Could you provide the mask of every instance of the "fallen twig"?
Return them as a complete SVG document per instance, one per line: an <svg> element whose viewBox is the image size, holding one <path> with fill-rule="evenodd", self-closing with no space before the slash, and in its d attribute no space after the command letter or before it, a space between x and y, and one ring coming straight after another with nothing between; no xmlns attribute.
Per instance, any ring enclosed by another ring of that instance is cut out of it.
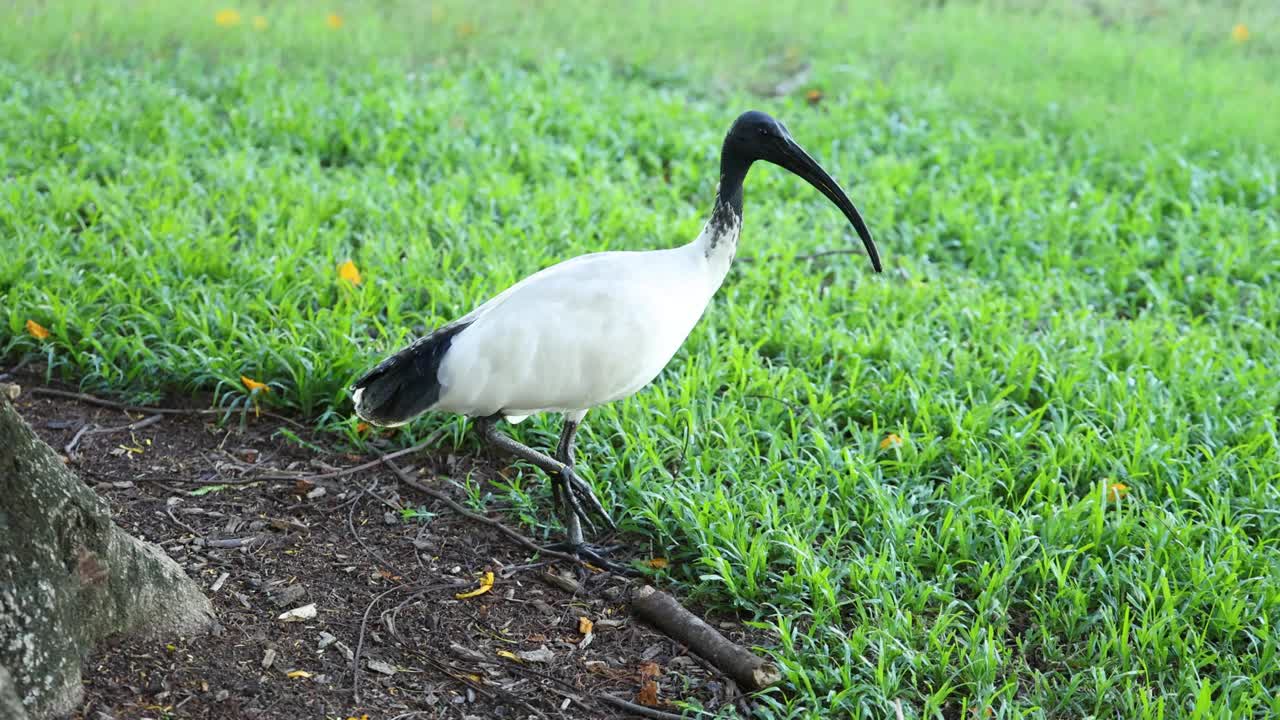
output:
<svg viewBox="0 0 1280 720"><path fill-rule="evenodd" d="M71 441L64 446L64 452L68 459L75 460L75 452L82 438L94 426L91 424L85 424L76 432Z"/></svg>
<svg viewBox="0 0 1280 720"><path fill-rule="evenodd" d="M356 530L354 522L354 514L357 506L364 493L368 493L368 489L361 487L362 494L357 496L354 502L351 503L347 515L347 525L352 535L359 545L383 567L401 577L405 577L405 574L394 564L387 560L380 554L367 545Z"/></svg>
<svg viewBox="0 0 1280 720"><path fill-rule="evenodd" d="M381 593L373 598L367 607L362 617L356 645L352 655L352 684L353 702L358 705L361 701L359 688L361 675L359 664L364 642L369 616L374 606L384 597L398 590L405 588L405 585L397 585Z"/></svg>
<svg viewBox="0 0 1280 720"><path fill-rule="evenodd" d="M773 664L730 641L704 621L683 607L671 596L646 584L632 597L632 608L641 617L670 637L682 643L717 667L743 687L751 691L759 690L779 681L782 675Z"/></svg>
<svg viewBox="0 0 1280 720"><path fill-rule="evenodd" d="M75 452L84 436L90 435L105 434L117 432L137 430L155 424L164 418L164 414L154 414L146 418L123 425L110 427L100 428L91 423L82 426L71 440L64 448L65 454L71 459L75 459Z"/></svg>
<svg viewBox="0 0 1280 720"><path fill-rule="evenodd" d="M685 716L654 709L627 701L607 693L599 693L594 696L609 704L632 713L657 720L685 720Z"/></svg>
<svg viewBox="0 0 1280 720"><path fill-rule="evenodd" d="M575 556L545 548L499 522L468 510L447 496L419 482L407 474L392 461L392 455L385 455L380 458L397 476L402 483L443 503L457 514L468 519L494 528L516 544L524 548L546 556L552 557L586 567L588 566Z"/></svg>
<svg viewBox="0 0 1280 720"><path fill-rule="evenodd" d="M379 458L359 465L313 475L291 474L261 475L255 476L251 479L266 481L299 480L310 482L346 476L383 464L386 459L393 459L416 452L436 443L446 430L441 428L421 442L411 447L396 451L385 455L378 453Z"/></svg>
<svg viewBox="0 0 1280 720"><path fill-rule="evenodd" d="M45 387L35 387L30 390L34 394L69 399L110 408L131 412L167 415L200 415L221 414L228 413L226 409L213 408L199 409L154 407L150 406L139 406L108 400L84 393L66 391ZM302 430L309 429L303 424L288 417L263 410L260 414L280 421Z"/></svg>

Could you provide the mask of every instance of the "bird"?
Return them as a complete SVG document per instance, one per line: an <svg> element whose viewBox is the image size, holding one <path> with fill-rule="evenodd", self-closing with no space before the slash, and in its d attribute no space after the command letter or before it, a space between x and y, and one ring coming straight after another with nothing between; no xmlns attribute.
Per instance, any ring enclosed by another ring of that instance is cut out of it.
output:
<svg viewBox="0 0 1280 720"><path fill-rule="evenodd" d="M429 411L460 414L470 418L482 439L491 446L540 468L550 478L554 507L562 515L566 540L555 546L585 561L612 568L607 548L586 543L583 523L594 531L593 515L615 531L617 526L590 486L575 470L575 436L589 410L633 395L654 381L688 337L725 279L735 255L743 224L744 181L752 164L761 161L784 168L808 182L840 210L860 237L875 273L883 272L879 251L861 215L839 184L796 142L782 122L761 111L748 110L737 117L722 140L719 181L709 217L694 240L676 247L638 251L603 251L573 257L531 274L457 319L447 323L382 360L349 387L357 416L370 424L389 427L402 425ZM517 423L538 412L564 415L558 447L550 455L518 442L498 429L499 420Z"/></svg>

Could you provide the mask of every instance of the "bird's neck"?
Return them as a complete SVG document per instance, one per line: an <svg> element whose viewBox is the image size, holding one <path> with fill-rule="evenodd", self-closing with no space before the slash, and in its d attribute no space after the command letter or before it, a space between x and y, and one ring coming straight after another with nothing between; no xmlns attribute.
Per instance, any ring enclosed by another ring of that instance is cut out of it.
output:
<svg viewBox="0 0 1280 720"><path fill-rule="evenodd" d="M718 283L725 277L735 255L742 224L743 206L743 183L750 163L738 162L732 156L722 156L720 181L711 214L694 244L709 266Z"/></svg>

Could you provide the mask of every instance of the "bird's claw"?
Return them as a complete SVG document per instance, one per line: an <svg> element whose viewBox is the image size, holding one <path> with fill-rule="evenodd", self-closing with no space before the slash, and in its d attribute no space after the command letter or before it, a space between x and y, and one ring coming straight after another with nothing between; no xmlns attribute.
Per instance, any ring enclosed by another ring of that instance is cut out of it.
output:
<svg viewBox="0 0 1280 720"><path fill-rule="evenodd" d="M565 466L561 473L557 484L559 492L553 492L553 497L556 497L557 504L567 499L572 510L590 529L594 533L596 528L583 506L584 502L596 516L602 519L607 527L611 530L617 530L616 524L595 494L591 486L578 476L571 467ZM562 493L564 498L557 497Z"/></svg>
<svg viewBox="0 0 1280 720"><path fill-rule="evenodd" d="M574 544L569 542L563 542L550 545L546 549L573 555L580 561L586 564L606 570L616 575L629 576L637 576L641 574L633 568L609 560L607 556L611 553L624 547L623 545L598 546L587 543Z"/></svg>

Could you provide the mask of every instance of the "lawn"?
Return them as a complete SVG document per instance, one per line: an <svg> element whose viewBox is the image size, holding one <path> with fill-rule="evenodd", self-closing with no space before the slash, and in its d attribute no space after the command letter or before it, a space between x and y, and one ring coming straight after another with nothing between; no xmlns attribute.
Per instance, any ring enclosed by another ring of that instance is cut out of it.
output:
<svg viewBox="0 0 1280 720"><path fill-rule="evenodd" d="M748 107L770 111L842 182L876 234L887 270L876 277L860 255L800 256L859 245L840 215L807 185L775 168L757 167L748 180L741 259L688 342L650 389L590 414L580 439L581 466L643 553L671 557L668 574L682 593L768 628L787 681L763 698L768 717L1233 718L1280 715L1280 194L1280 13L1273 4L1118 3L1041 7L1037 3L673 2L604 2L577 10L540 2L346 3L332 10L292 0L214 17L231 4L74 1L51 6L12 2L0 10L0 244L0 354L10 365L27 356L88 390L140 399L205 390L232 408L250 402L241 375L269 384L252 399L311 419L338 443L363 444L344 388L380 357L542 267L585 251L670 247L695 237L712 203L719 143L732 118ZM545 480L529 468L487 499L516 505L529 533L554 533ZM427 417L393 436L404 446L446 424L462 452L478 450L459 418ZM516 431L528 443L552 445L559 419L535 418ZM764 93L809 67L788 93ZM338 273L349 259L360 272L358 285Z"/></svg>

